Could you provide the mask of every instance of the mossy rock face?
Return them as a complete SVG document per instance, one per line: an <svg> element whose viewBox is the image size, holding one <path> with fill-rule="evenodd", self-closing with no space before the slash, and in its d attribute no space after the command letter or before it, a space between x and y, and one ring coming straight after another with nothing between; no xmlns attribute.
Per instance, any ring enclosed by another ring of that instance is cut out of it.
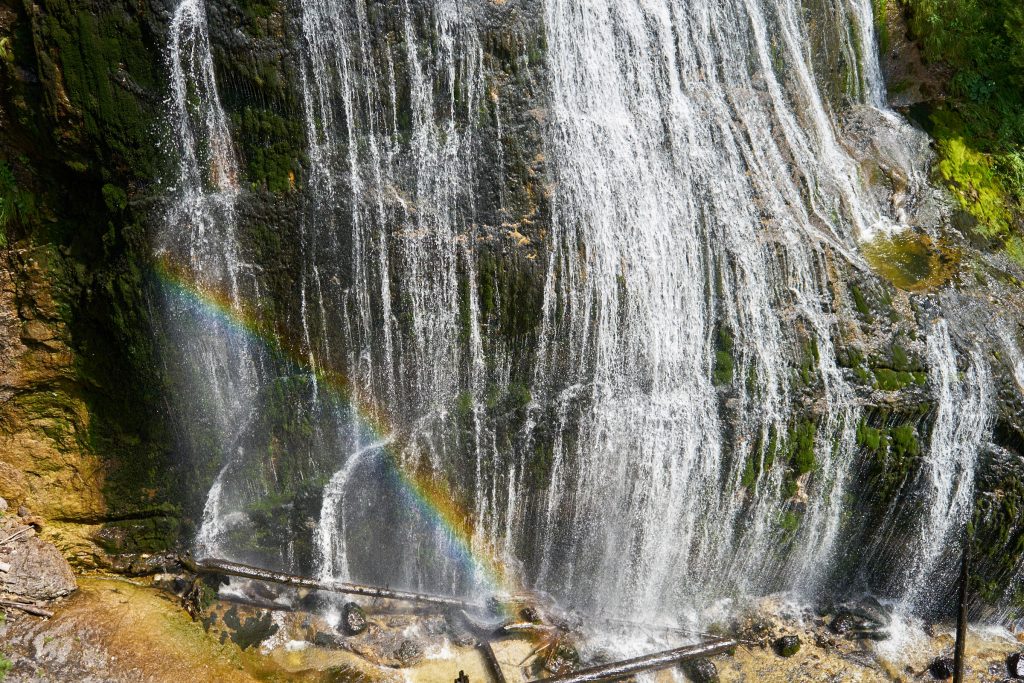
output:
<svg viewBox="0 0 1024 683"><path fill-rule="evenodd" d="M106 523L93 537L98 546L110 554L156 553L165 551L173 547L178 540L180 529L180 521L176 516L168 515L131 520L122 520Z"/></svg>

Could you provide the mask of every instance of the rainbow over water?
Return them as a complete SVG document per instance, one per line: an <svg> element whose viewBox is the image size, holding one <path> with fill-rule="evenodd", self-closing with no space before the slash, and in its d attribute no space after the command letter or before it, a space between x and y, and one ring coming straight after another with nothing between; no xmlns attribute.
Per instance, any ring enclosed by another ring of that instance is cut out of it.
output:
<svg viewBox="0 0 1024 683"><path fill-rule="evenodd" d="M198 281L187 268L180 267L165 257L157 259L152 272L162 292L214 324L223 326L257 345L273 357L284 362L296 372L309 375L317 388L333 401L354 410L360 426L374 435L378 441L387 443L380 448L407 502L432 527L441 531L447 541L445 550L451 559L473 576L477 585L495 594L509 595L522 592L521 585L495 548L474 533L475 520L455 499L448 485L433 474L410 466L400 458L403 451L402 432L393 422L385 407L360 391L345 372L324 365L299 344L288 341L286 336L258 316L253 308L238 303L225 293Z"/></svg>

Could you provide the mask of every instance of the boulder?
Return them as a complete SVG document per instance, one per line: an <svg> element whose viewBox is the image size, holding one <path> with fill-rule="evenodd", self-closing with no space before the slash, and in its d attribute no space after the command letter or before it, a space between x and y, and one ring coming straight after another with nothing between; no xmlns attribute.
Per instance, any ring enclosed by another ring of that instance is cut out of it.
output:
<svg viewBox="0 0 1024 683"><path fill-rule="evenodd" d="M8 504L6 500L2 497L0 497L0 514L1 514L5 513L8 509Z"/></svg>
<svg viewBox="0 0 1024 683"><path fill-rule="evenodd" d="M719 683L719 677L716 665L709 659L703 658L689 662L685 662L682 667L684 673L688 679L694 683Z"/></svg>
<svg viewBox="0 0 1024 683"><path fill-rule="evenodd" d="M573 645L563 642L559 642L553 647L551 647L544 661L543 666L544 670L555 676L562 675L575 671L580 666L580 657L578 651Z"/></svg>
<svg viewBox="0 0 1024 683"><path fill-rule="evenodd" d="M0 519L0 540L8 538L17 534L16 538L0 546L0 561L10 566L8 571L0 574L0 594L7 594L30 600L50 600L65 596L76 590L77 586L71 567L54 545L39 538L33 528L12 517Z"/></svg>
<svg viewBox="0 0 1024 683"><path fill-rule="evenodd" d="M349 602L344 605L342 615L341 626L345 633L349 635L357 635L365 631L367 627L367 619L364 611L356 602Z"/></svg>
<svg viewBox="0 0 1024 683"><path fill-rule="evenodd" d="M1016 652L1007 657L1006 663L1008 674L1011 678L1018 679L1024 679L1024 652Z"/></svg>
<svg viewBox="0 0 1024 683"><path fill-rule="evenodd" d="M950 657L940 657L935 658L929 666L928 671L935 679L944 680L952 678L954 671L954 660Z"/></svg>
<svg viewBox="0 0 1024 683"><path fill-rule="evenodd" d="M338 634L324 631L317 631L313 637L312 641L315 646L327 649L341 649L346 647L346 641L345 637Z"/></svg>
<svg viewBox="0 0 1024 683"><path fill-rule="evenodd" d="M785 635L775 640L773 644L773 648L778 655L782 657L790 657L796 654L800 650L801 642L797 635Z"/></svg>
<svg viewBox="0 0 1024 683"><path fill-rule="evenodd" d="M854 615L849 612L844 610L835 615L830 622L828 627L831 632L837 635L846 635L850 633L858 627L858 621Z"/></svg>
<svg viewBox="0 0 1024 683"><path fill-rule="evenodd" d="M419 663L424 658L424 651L421 645L415 641L410 639L406 639L401 641L398 647L394 652L394 656L398 661L402 667L409 667Z"/></svg>

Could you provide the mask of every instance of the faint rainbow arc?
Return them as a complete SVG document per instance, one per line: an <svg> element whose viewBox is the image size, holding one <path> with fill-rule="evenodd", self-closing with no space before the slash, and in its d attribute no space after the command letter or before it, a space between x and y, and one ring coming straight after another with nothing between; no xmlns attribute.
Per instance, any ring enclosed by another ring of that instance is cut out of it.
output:
<svg viewBox="0 0 1024 683"><path fill-rule="evenodd" d="M286 361L300 371L308 373L337 400L354 407L361 423L382 440L390 436L392 443L382 448L402 487L421 514L445 532L458 559L480 570L480 575L496 591L509 594L521 593L523 589L492 546L475 538L473 517L464 511L447 491L444 485L425 473L415 471L404 465L400 457L401 443L393 440L399 436L384 408L359 392L344 372L325 367L299 348L282 342L282 337L259 320L255 313L213 288L202 286L185 268L177 267L166 258L157 258L153 271L160 284L176 295L183 298L217 320L262 346L266 351Z"/></svg>

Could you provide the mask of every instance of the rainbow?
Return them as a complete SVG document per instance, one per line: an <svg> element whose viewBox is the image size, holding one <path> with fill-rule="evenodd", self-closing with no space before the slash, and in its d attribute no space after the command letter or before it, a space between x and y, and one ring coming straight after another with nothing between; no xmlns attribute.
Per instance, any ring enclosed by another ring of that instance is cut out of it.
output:
<svg viewBox="0 0 1024 683"><path fill-rule="evenodd" d="M286 362L298 371L311 375L319 387L344 405L354 407L360 423L381 441L391 441L383 450L406 498L430 525L442 531L449 542L446 549L454 561L467 568L488 588L498 594L513 595L524 592L496 550L474 534L475 520L454 499L446 485L427 472L415 471L404 464L400 456L403 450L400 435L384 407L361 393L344 372L323 366L298 345L286 341L286 337L261 320L252 308L234 301L226 293L200 283L186 268L178 267L166 258L158 258L154 264L153 272L164 293L177 299L263 348L266 352Z"/></svg>

